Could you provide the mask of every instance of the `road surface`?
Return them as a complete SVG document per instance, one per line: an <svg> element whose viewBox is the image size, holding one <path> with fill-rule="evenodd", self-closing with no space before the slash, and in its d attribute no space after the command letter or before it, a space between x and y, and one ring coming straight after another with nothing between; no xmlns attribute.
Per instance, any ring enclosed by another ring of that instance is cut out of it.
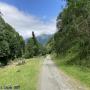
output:
<svg viewBox="0 0 90 90"><path fill-rule="evenodd" d="M75 82L69 77L62 72L63 71L58 70L58 69L53 62L50 57L51 56L47 56L45 60L44 61L43 66L41 72L39 86L39 88L37 89L42 90L88 90L86 89L78 84L79 83Z"/></svg>

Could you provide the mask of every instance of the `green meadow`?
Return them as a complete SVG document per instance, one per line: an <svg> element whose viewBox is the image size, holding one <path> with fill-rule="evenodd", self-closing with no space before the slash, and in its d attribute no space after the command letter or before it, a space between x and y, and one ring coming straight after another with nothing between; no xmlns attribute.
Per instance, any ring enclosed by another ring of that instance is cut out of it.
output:
<svg viewBox="0 0 90 90"><path fill-rule="evenodd" d="M41 66L41 61L42 63L41 59L43 58L32 58L34 59L29 59L25 60L25 63L20 65L19 64L15 65L17 64L12 64L5 67L1 67L0 70L0 88L4 89L5 88L13 88L13 90L16 88L18 88L20 90L36 90L38 82L38 78Z"/></svg>

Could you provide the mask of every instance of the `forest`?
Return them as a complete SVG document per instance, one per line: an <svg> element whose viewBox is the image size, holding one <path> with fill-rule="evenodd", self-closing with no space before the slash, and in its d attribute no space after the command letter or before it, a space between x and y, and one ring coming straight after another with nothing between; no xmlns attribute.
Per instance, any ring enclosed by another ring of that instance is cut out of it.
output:
<svg viewBox="0 0 90 90"><path fill-rule="evenodd" d="M90 1L88 0L67 0L67 4L65 9L58 15L57 20L57 25L56 23L57 29L58 31L54 34L53 38L50 39L47 45L47 49L48 48L50 52L52 52L56 53L57 56L65 56L63 57L70 55L69 57L73 57L70 59L65 61L66 64L77 65L90 68Z"/></svg>
<svg viewBox="0 0 90 90"><path fill-rule="evenodd" d="M22 36L20 36L18 32L16 32L14 28L10 25L4 21L4 20L0 15L0 61L2 65L7 65L8 61L10 60L14 60L14 59L22 56L24 52L24 48L25 44Z"/></svg>
<svg viewBox="0 0 90 90"><path fill-rule="evenodd" d="M46 51L42 45L38 42L34 34L34 32L32 32L32 37L28 39L28 41L26 45L25 42L22 36L17 32L15 30L12 26L5 22L5 21L2 17L1 15L0 17L0 61L1 65L7 65L11 60L13 61L17 58L22 58L20 57L26 58L30 58L34 56L40 55L44 55L46 52Z"/></svg>

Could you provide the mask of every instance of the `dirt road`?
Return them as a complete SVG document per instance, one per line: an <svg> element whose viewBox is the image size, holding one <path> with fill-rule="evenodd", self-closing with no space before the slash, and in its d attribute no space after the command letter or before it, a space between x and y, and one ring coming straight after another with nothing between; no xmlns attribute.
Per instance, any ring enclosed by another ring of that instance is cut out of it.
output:
<svg viewBox="0 0 90 90"><path fill-rule="evenodd" d="M39 90L87 90L81 86L76 82L75 82L61 71L57 69L57 68L51 59L50 56L47 56L45 60L44 59L43 67L41 71L40 80Z"/></svg>

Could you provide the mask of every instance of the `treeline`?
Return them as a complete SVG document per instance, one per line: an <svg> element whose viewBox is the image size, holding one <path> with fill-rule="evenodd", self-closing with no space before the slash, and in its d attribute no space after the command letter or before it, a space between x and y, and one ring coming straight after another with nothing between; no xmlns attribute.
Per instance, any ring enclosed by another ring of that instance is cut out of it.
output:
<svg viewBox="0 0 90 90"><path fill-rule="evenodd" d="M2 17L0 15L0 62L4 65L6 65L10 59L14 60L14 59L22 56L24 52L24 48L25 44L22 36L21 36L15 31L13 27L12 27L4 21Z"/></svg>
<svg viewBox="0 0 90 90"><path fill-rule="evenodd" d="M49 46L52 41L53 44L51 46L53 50L56 54L60 56L60 55L64 55L64 56L68 54L68 53L72 53L76 54L74 58L66 63L71 64L75 64L82 65L88 67L90 67L90 0L67 0L67 5L65 9L61 12L57 18L57 26L58 32L56 32L53 38L48 44Z"/></svg>
<svg viewBox="0 0 90 90"><path fill-rule="evenodd" d="M27 43L25 47L25 58L31 58L35 56L45 55L46 54L46 50L44 46L38 42L37 38L35 36L34 32L32 32L32 37L28 39Z"/></svg>
<svg viewBox="0 0 90 90"><path fill-rule="evenodd" d="M46 54L46 50L37 40L34 34L34 32L32 32L32 37L28 39L28 41L25 45L25 42L22 36L17 32L15 30L12 26L5 22L3 18L2 17L1 15L0 18L0 64L3 65L7 65L9 61L14 60L16 59L14 58L22 58L20 57L27 58L32 58L33 56L44 55Z"/></svg>

